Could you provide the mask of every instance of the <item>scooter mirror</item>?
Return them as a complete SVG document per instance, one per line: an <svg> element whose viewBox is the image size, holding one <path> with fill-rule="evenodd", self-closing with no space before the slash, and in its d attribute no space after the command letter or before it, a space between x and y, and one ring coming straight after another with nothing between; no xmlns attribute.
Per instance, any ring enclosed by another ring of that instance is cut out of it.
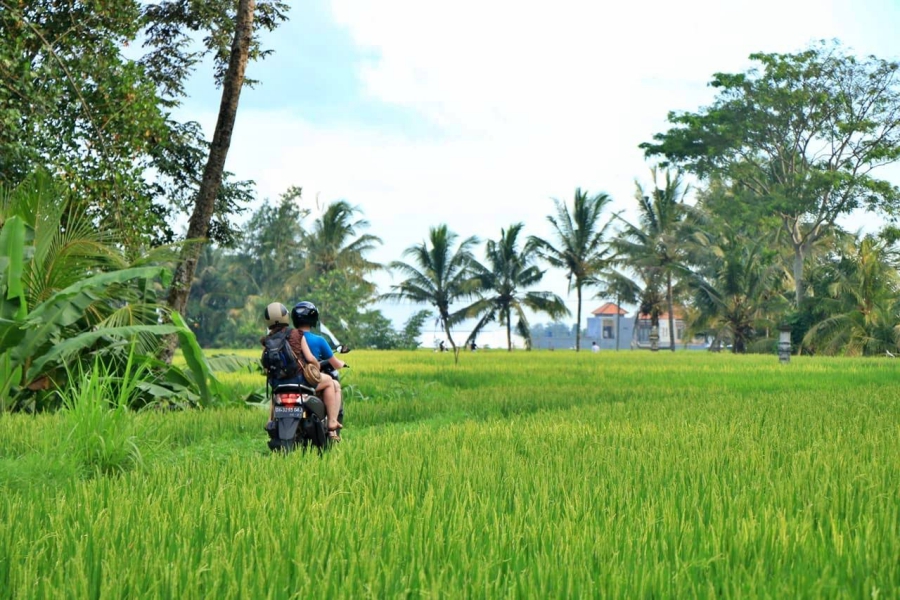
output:
<svg viewBox="0 0 900 600"><path fill-rule="evenodd" d="M337 348L337 352L341 354L345 354L350 352L351 350L350 346L344 345L339 345Z"/></svg>

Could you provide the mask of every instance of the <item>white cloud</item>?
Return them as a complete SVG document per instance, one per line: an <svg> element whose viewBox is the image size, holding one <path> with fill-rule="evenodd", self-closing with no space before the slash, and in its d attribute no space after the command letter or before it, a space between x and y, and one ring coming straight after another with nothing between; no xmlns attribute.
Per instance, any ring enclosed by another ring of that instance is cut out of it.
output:
<svg viewBox="0 0 900 600"><path fill-rule="evenodd" d="M714 72L745 70L751 51L795 51L820 38L839 37L859 51L885 56L884 48L866 47L865 29L846 20L851 3L834 0L704 0L684 1L523 3L510 0L459 0L452 4L404 0L333 0L334 17L372 59L360 66L365 93L372 98L413 111L442 129L441 138L424 139L374 123L366 127L319 125L291 112L240 111L228 168L257 181L261 195L274 198L290 184L302 185L309 199L318 193L323 201L345 198L361 207L386 246L372 258L384 262L399 258L403 249L426 238L428 227L444 222L461 235L497 236L501 227L524 220L528 234L548 235L545 218L552 208L550 197L569 200L576 186L612 194L617 209L631 206L635 176L645 181L649 170L637 145L665 127L666 112L675 109L694 110L713 98L705 84ZM552 287L565 297L565 279L554 273ZM861 17L877 23L878 14Z"/></svg>

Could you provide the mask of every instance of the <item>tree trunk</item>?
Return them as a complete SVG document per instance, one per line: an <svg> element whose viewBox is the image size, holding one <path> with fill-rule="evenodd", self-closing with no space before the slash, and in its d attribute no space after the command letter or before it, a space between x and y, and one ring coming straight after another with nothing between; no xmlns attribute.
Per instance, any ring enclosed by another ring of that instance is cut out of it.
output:
<svg viewBox="0 0 900 600"><path fill-rule="evenodd" d="M616 297L616 351L619 351L620 347L620 342L619 338L620 334L620 311L619 306L621 300L619 294ZM602 335L602 328L601 333Z"/></svg>
<svg viewBox="0 0 900 600"><path fill-rule="evenodd" d="M452 338L448 320L449 316L448 314L446 319L442 315L442 321L444 326L444 330L446 334L454 355L454 361L456 365L458 362L459 350L456 345Z"/></svg>
<svg viewBox="0 0 900 600"><path fill-rule="evenodd" d="M216 127L186 236L187 240L202 239L207 236L222 178L227 155L229 149L245 73L252 34L256 0L240 0L235 21L235 30L228 67L224 78L221 100ZM171 310L183 313L187 303L198 259L202 250L202 244L186 244L183 249L175 271L168 298L168 304ZM163 351L163 359L170 363L177 344L177 336L170 336Z"/></svg>
<svg viewBox="0 0 900 600"><path fill-rule="evenodd" d="M675 352L675 338L673 306L673 294L671 273L667 273L667 306L669 314L669 326L670 348L671 352Z"/></svg>
<svg viewBox="0 0 900 600"><path fill-rule="evenodd" d="M508 352L512 352L511 333L510 312L508 309L506 312L506 328L508 348Z"/></svg>
<svg viewBox="0 0 900 600"><path fill-rule="evenodd" d="M798 310L802 302L804 294L803 281L804 251L803 243L798 244L794 243L793 274L795 286L795 302Z"/></svg>
<svg viewBox="0 0 900 600"><path fill-rule="evenodd" d="M576 341L575 348L576 352L580 351L581 332L580 327L580 323L582 307L582 287L579 281L576 286L577 295L576 336Z"/></svg>

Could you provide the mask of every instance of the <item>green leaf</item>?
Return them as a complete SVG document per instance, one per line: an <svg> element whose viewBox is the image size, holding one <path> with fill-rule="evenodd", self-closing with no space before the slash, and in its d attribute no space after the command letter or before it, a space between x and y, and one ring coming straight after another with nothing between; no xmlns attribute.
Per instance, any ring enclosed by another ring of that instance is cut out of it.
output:
<svg viewBox="0 0 900 600"><path fill-rule="evenodd" d="M13 358L21 363L28 358L38 354L40 348L60 335L62 329L71 325L83 317L85 312L98 298L90 292L99 289L103 289L111 284L127 281L138 278L151 278L159 275L166 270L162 267L143 267L98 274L78 282L56 293L33 310L26 320L28 330L23 342L16 348Z"/></svg>
<svg viewBox="0 0 900 600"><path fill-rule="evenodd" d="M199 389L201 401L201 406L207 406L212 403L213 397L209 382L214 382L213 386L219 391L218 381L213 376L210 368L195 336L178 312L172 312L171 316L172 322L176 325L182 353Z"/></svg>
<svg viewBox="0 0 900 600"><path fill-rule="evenodd" d="M0 299L0 317L14 317L18 320L23 319L27 313L27 307L22 277L24 268L26 223L19 217L13 216L6 220L0 232L0 290L5 292Z"/></svg>
<svg viewBox="0 0 900 600"><path fill-rule="evenodd" d="M119 327L103 328L86 332L53 345L47 352L36 358L28 370L26 377L27 381L32 381L38 378L45 370L47 366L61 363L90 348L99 338L110 337L124 339L129 339L138 334L145 333L160 336L175 334L179 332L179 327L175 325L135 325Z"/></svg>

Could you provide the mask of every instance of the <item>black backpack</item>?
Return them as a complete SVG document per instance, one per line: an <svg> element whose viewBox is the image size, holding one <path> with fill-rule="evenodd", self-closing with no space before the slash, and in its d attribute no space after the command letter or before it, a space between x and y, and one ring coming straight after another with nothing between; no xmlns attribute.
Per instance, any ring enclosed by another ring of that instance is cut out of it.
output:
<svg viewBox="0 0 900 600"><path fill-rule="evenodd" d="M278 331L265 337L263 341L264 348L261 359L262 365L267 375L267 380L278 379L287 379L295 376L300 372L297 358L287 340L291 331L290 327L283 327Z"/></svg>

